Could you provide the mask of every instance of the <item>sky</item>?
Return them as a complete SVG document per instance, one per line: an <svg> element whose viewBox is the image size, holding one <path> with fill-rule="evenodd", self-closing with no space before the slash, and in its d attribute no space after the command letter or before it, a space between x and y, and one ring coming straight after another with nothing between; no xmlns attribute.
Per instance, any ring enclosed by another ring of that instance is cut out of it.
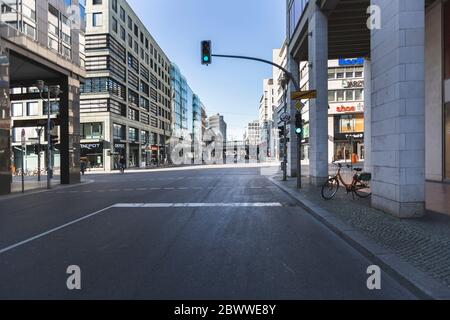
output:
<svg viewBox="0 0 450 320"><path fill-rule="evenodd" d="M285 1L280 0L127 0L170 60L178 65L193 91L200 97L209 116L216 113L223 114L228 125L228 138L242 139L246 124L259 118L259 103L262 93L262 79L272 77L272 66L256 62L215 58L210 66L203 66L200 62L200 41L211 40L213 53L254 56L272 61L272 50L281 46L285 37Z"/></svg>

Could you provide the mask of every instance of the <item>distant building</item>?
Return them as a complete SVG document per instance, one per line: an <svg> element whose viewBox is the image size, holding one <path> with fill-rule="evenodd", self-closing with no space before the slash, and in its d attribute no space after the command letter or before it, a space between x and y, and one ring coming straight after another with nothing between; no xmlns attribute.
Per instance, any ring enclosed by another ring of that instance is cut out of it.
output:
<svg viewBox="0 0 450 320"><path fill-rule="evenodd" d="M225 121L223 116L219 114L215 114L217 115L210 116L208 119L208 128L212 130L213 131L215 135L220 135L224 144L226 143L227 137L227 125Z"/></svg>
<svg viewBox="0 0 450 320"><path fill-rule="evenodd" d="M274 136L272 131L274 122L273 118L275 110L275 92L274 83L273 79L263 79L263 94L260 100L259 113L260 140L260 147L264 150L268 150L265 152L267 157L272 157L274 153L274 146L273 142Z"/></svg>
<svg viewBox="0 0 450 320"><path fill-rule="evenodd" d="M245 130L244 137L244 141L246 145L258 145L260 141L260 131L259 120L255 120L255 121L248 123L248 124Z"/></svg>

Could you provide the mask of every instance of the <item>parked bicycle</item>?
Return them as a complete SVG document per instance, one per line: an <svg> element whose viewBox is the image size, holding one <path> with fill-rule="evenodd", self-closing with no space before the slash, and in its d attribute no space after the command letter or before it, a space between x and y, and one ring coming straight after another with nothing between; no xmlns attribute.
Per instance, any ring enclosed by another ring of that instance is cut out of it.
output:
<svg viewBox="0 0 450 320"><path fill-rule="evenodd" d="M330 200L334 198L337 193L339 189L341 184L346 188L347 194L352 193L353 199L355 194L361 198L367 198L371 196L370 184L371 178L371 174L362 172L362 168L354 168L355 173L353 176L352 182L349 184L345 182L341 174L341 171L344 166L342 164L333 162L338 168L336 175L332 177L323 185L322 190L322 197L326 200ZM351 165L346 165L347 169L351 169Z"/></svg>

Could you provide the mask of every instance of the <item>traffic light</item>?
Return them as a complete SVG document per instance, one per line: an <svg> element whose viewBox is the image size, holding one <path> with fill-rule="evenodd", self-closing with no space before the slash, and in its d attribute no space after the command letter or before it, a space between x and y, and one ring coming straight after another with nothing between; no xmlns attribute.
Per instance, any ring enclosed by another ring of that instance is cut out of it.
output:
<svg viewBox="0 0 450 320"><path fill-rule="evenodd" d="M211 41L202 41L201 44L201 62L203 65L207 65L211 64L212 60L211 54L212 55L211 45Z"/></svg>
<svg viewBox="0 0 450 320"><path fill-rule="evenodd" d="M280 138L285 136L285 133L284 126L279 126L281 127L278 127L279 132L279 136Z"/></svg>
<svg viewBox="0 0 450 320"><path fill-rule="evenodd" d="M295 131L297 135L301 135L302 133L302 116L300 112L297 112L295 116Z"/></svg>
<svg viewBox="0 0 450 320"><path fill-rule="evenodd" d="M50 138L50 144L51 148L53 148L57 145L59 141L58 142L59 137L56 135L51 135Z"/></svg>
<svg viewBox="0 0 450 320"><path fill-rule="evenodd" d="M39 155L41 151L41 145L39 144L35 144L34 147L34 154Z"/></svg>

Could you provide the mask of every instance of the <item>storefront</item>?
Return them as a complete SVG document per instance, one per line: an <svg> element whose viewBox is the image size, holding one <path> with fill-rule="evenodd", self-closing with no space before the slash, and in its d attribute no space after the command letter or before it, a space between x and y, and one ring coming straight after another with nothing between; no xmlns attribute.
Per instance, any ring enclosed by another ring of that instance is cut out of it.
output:
<svg viewBox="0 0 450 320"><path fill-rule="evenodd" d="M80 143L81 155L82 160L84 158L87 162L87 168L92 169L103 169L104 167L104 163L103 142L96 142L92 143Z"/></svg>
<svg viewBox="0 0 450 320"><path fill-rule="evenodd" d="M112 155L113 159L113 166L114 170L119 170L119 161L122 157L126 159L127 148L126 147L126 143L122 142L114 142L113 147L113 151Z"/></svg>
<svg viewBox="0 0 450 320"><path fill-rule="evenodd" d="M365 157L364 140L364 115L360 113L351 114L334 115L334 161L341 161L350 162L354 159L353 155L357 156L357 161L363 161Z"/></svg>
<svg viewBox="0 0 450 320"><path fill-rule="evenodd" d="M130 168L132 168L139 167L140 163L139 164L140 145L138 144L130 144L129 158L129 162L128 163Z"/></svg>

